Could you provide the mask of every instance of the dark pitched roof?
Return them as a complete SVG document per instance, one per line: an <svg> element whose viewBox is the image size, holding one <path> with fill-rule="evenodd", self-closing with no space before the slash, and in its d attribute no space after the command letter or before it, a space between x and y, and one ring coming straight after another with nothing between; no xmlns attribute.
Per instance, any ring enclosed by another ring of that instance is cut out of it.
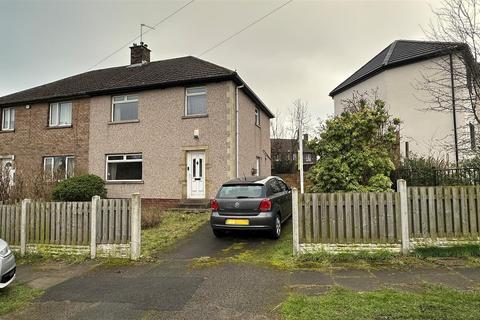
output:
<svg viewBox="0 0 480 320"><path fill-rule="evenodd" d="M175 86L231 80L240 85L245 85L244 92L271 117L275 117L272 113L253 91L244 82L236 72L192 56L183 57L152 62L141 65L131 65L90 71L26 90L0 97L0 106L14 105L73 98L93 96L127 91L142 90Z"/></svg>
<svg viewBox="0 0 480 320"><path fill-rule="evenodd" d="M362 81L363 81L387 69L428 59L434 57L440 56L456 50L463 50L467 47L464 43L446 42L423 41L403 40L397 40L384 49L378 54L353 74L335 88L328 94L332 97Z"/></svg>

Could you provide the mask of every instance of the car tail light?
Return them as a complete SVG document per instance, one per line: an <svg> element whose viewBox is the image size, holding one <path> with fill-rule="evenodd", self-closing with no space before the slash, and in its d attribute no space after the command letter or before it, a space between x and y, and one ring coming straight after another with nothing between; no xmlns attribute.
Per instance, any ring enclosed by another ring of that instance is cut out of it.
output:
<svg viewBox="0 0 480 320"><path fill-rule="evenodd" d="M260 202L259 209L259 210L263 212L265 211L269 211L272 207L272 203L270 199L264 199Z"/></svg>
<svg viewBox="0 0 480 320"><path fill-rule="evenodd" d="M211 199L210 203L211 205L211 209L214 211L218 211L219 209L219 205L217 200L215 199Z"/></svg>

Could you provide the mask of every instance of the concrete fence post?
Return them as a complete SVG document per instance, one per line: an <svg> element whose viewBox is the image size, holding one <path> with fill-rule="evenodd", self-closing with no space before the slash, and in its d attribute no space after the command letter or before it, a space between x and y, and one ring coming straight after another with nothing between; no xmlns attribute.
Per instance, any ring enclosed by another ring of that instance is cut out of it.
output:
<svg viewBox="0 0 480 320"><path fill-rule="evenodd" d="M91 259L95 259L96 257L96 235L97 237L96 223L97 215L99 207L100 200L100 196L93 196L91 202L91 206L90 227L90 253Z"/></svg>
<svg viewBox="0 0 480 320"><path fill-rule="evenodd" d="M400 200L399 202L400 206L400 213L401 235L401 244L402 242L401 250L402 254L407 255L410 250L409 228L408 219L408 208L407 187L406 180L400 179L397 182L397 192L399 192Z"/></svg>
<svg viewBox="0 0 480 320"><path fill-rule="evenodd" d="M131 200L131 259L136 260L140 257L141 251L141 198L139 193L133 193Z"/></svg>
<svg viewBox="0 0 480 320"><path fill-rule="evenodd" d="M27 215L28 210L29 212L31 200L29 199L23 199L21 205L20 227L20 256L24 256L26 252L27 238L26 240L27 232L26 234Z"/></svg>
<svg viewBox="0 0 480 320"><path fill-rule="evenodd" d="M293 234L293 254L298 256L300 247L299 238L299 214L298 191L296 188L292 188L292 212Z"/></svg>

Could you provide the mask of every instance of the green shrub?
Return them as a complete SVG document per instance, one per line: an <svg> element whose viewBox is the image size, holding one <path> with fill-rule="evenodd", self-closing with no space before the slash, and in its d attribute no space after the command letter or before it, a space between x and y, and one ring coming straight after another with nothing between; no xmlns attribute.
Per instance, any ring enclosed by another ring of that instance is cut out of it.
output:
<svg viewBox="0 0 480 320"><path fill-rule="evenodd" d="M105 187L105 182L99 177L95 175L81 175L64 180L58 183L55 187L52 193L53 199L57 201L90 201L93 196L97 195L103 198L107 197L107 191Z"/></svg>

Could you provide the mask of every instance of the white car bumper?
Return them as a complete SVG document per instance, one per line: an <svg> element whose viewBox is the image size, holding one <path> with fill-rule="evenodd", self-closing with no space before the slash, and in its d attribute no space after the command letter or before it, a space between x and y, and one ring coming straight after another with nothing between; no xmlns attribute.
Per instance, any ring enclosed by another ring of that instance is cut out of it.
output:
<svg viewBox="0 0 480 320"><path fill-rule="evenodd" d="M16 273L16 267L15 258L12 252L10 252L10 254L4 257L0 257L0 289L4 288L10 284L15 279Z"/></svg>

